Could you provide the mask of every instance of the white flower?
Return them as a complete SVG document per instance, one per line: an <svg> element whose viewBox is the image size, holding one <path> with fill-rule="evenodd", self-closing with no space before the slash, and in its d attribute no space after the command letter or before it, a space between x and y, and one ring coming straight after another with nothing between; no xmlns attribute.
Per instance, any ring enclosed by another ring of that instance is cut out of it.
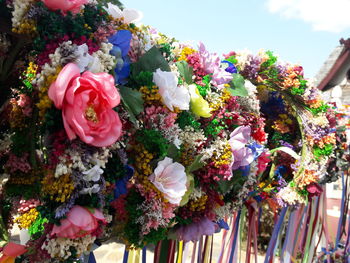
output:
<svg viewBox="0 0 350 263"><path fill-rule="evenodd" d="M137 22L137 21L141 20L143 16L142 12L138 11L138 10L126 8L122 10L116 5L109 3L108 3L106 8L105 9L108 13L110 15L115 19L117 19L124 18L124 22L128 24Z"/></svg>
<svg viewBox="0 0 350 263"><path fill-rule="evenodd" d="M94 73L97 73L100 68L101 64L99 59L96 57L91 56L88 52L88 47L86 44L82 44L77 47L77 52L76 50L75 54L77 57L76 61L75 59L75 63L79 68L81 73L82 71L88 70Z"/></svg>
<svg viewBox="0 0 350 263"><path fill-rule="evenodd" d="M100 191L100 186L98 184L94 184L92 187L88 187L81 190L80 193L83 194L87 194L92 195L92 193L96 193Z"/></svg>
<svg viewBox="0 0 350 263"><path fill-rule="evenodd" d="M162 69L157 69L153 74L153 82L158 86L160 95L162 96L163 103L173 112L174 107L178 107L181 110L189 110L190 97L189 92L187 88L183 86L178 86L178 80L176 76L173 72L168 72L160 70Z"/></svg>
<svg viewBox="0 0 350 263"><path fill-rule="evenodd" d="M103 174L104 171L99 167L101 166L95 165L94 167L87 171L83 172L84 176L84 180L89 181L93 181L95 182L99 180L100 179L100 175Z"/></svg>
<svg viewBox="0 0 350 263"><path fill-rule="evenodd" d="M164 196L170 203L178 205L180 202L187 189L186 185L187 181L187 177L185 171L185 167L179 163L173 161L171 158L165 157L165 160L159 161L157 166L153 174L149 178L150 180L160 192L162 192Z"/></svg>

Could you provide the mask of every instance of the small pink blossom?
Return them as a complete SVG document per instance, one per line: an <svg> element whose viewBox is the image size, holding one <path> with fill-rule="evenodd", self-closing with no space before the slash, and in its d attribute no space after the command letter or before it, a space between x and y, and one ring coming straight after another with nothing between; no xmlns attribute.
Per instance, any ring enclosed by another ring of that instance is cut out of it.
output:
<svg viewBox="0 0 350 263"><path fill-rule="evenodd" d="M99 221L105 224L107 223L102 212L98 209L90 209L75 205L67 214L67 218L60 221L60 225L54 225L53 230L52 228L51 236L55 235L58 237L71 238L73 239L86 236L96 231L99 225Z"/></svg>
<svg viewBox="0 0 350 263"><path fill-rule="evenodd" d="M73 141L77 136L85 143L98 147L108 146L116 142L120 136L122 131L122 125L118 114L112 109L120 103L120 96L114 84L114 77L106 73L99 73L95 74L87 71L80 75L80 70L78 66L72 63L68 63L60 72L55 82L52 83L49 89L48 95L58 109L62 109L62 114L64 125L68 138Z"/></svg>

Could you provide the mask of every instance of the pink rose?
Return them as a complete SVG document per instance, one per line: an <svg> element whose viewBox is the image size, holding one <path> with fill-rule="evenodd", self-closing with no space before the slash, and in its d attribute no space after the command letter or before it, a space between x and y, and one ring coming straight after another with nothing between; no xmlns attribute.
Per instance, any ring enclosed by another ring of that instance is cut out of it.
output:
<svg viewBox="0 0 350 263"><path fill-rule="evenodd" d="M51 236L55 235L58 237L62 237L75 239L76 238L83 237L90 234L95 231L98 227L98 221L100 221L104 224L106 224L106 221L102 213L99 209L93 209L93 212L86 208L76 205L67 213L67 218L60 221L60 226L54 225L53 230L52 228Z"/></svg>
<svg viewBox="0 0 350 263"><path fill-rule="evenodd" d="M60 10L65 14L69 11L73 13L78 13L80 10L82 5L86 4L87 2L87 0L42 0L43 3L51 10Z"/></svg>
<svg viewBox="0 0 350 263"><path fill-rule="evenodd" d="M121 135L122 125L118 115L112 108L116 106L120 103L120 96L114 84L114 77L106 73L99 73L95 74L87 71L80 75L79 67L72 63L65 66L59 74L55 82L52 83L49 89L48 95L58 109L62 109L62 115L65 129L69 139L72 140L78 136L83 141L88 144L99 147L109 146L115 142Z"/></svg>

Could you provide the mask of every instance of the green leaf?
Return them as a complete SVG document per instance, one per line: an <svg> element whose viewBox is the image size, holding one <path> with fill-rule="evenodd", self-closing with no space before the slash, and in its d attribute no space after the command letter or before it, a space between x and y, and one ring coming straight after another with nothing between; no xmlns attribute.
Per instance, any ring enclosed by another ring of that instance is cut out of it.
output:
<svg viewBox="0 0 350 263"><path fill-rule="evenodd" d="M131 121L135 124L137 123L136 118L137 115L141 113L144 109L143 104L144 102L142 98L142 94L138 91L124 86L120 86L119 89L122 101L125 107L129 114L130 118Z"/></svg>
<svg viewBox="0 0 350 263"><path fill-rule="evenodd" d="M175 161L177 162L178 161L180 157L180 153L179 149L174 145L176 144L170 143L168 148L167 155L167 156L171 158Z"/></svg>
<svg viewBox="0 0 350 263"><path fill-rule="evenodd" d="M189 165L186 169L187 172L190 173L191 173L203 167L204 167L205 163L201 161L201 158L204 156L201 154L199 155L197 155L191 165Z"/></svg>
<svg viewBox="0 0 350 263"><path fill-rule="evenodd" d="M187 62L185 61L177 61L176 64L178 68L180 74L184 79L186 83L190 85L191 84L193 83L192 77L193 73L193 68L189 66Z"/></svg>
<svg viewBox="0 0 350 263"><path fill-rule="evenodd" d="M188 203L189 199L190 196L193 191L195 185L194 184L194 178L193 174L189 173L187 173L187 185L188 187L186 192L182 198L181 203L180 201L180 206L183 206Z"/></svg>
<svg viewBox="0 0 350 263"><path fill-rule="evenodd" d="M233 75L233 79L230 84L232 84L229 86L231 86L228 90L232 96L237 96L244 97L248 96L248 92L245 87L245 82L244 77L237 73L235 73L231 75Z"/></svg>
<svg viewBox="0 0 350 263"><path fill-rule="evenodd" d="M159 68L163 71L171 71L167 61L166 61L161 52L157 47L154 46L149 50L140 58L138 62L132 64L132 72L133 76L137 76L140 72L145 71L154 72Z"/></svg>
<svg viewBox="0 0 350 263"><path fill-rule="evenodd" d="M222 180L218 181L219 191L223 194L225 194L231 191L236 184L238 184L240 185L244 183L244 179L242 183L242 178L243 180L242 172L239 170L235 170L231 179L232 180Z"/></svg>

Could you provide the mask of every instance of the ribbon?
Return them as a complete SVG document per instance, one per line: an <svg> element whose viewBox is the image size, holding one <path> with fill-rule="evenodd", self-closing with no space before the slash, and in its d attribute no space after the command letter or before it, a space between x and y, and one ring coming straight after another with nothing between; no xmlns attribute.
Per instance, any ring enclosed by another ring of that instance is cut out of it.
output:
<svg viewBox="0 0 350 263"><path fill-rule="evenodd" d="M198 241L194 242L192 254L191 261L191 263L194 263L195 259L196 252L197 246Z"/></svg>
<svg viewBox="0 0 350 263"><path fill-rule="evenodd" d="M162 241L159 241L156 246L155 248L154 255L154 263L158 263L160 259L160 251L162 243Z"/></svg>
<svg viewBox="0 0 350 263"><path fill-rule="evenodd" d="M337 248L339 244L341 237L343 221L344 209L345 205L346 193L344 177L344 174L342 174L342 194L341 207L339 220L338 225L335 248Z"/></svg>
<svg viewBox="0 0 350 263"><path fill-rule="evenodd" d="M96 263L96 260L93 252L90 252L88 260L88 263Z"/></svg>
<svg viewBox="0 0 350 263"><path fill-rule="evenodd" d="M127 263L128 261L129 252L126 247L125 245L123 260L123 263Z"/></svg>
<svg viewBox="0 0 350 263"><path fill-rule="evenodd" d="M305 226L307 220L306 219L308 208L308 206L306 206L302 208L304 209L300 209L300 213L301 212L298 219L298 225L297 230L294 236L293 248L292 249L291 258L296 258L297 251L296 247L297 248L300 241L300 233L302 229L306 229L302 227Z"/></svg>
<svg viewBox="0 0 350 263"><path fill-rule="evenodd" d="M269 263L270 259L272 260L273 256L273 252L276 244L278 234L279 234L284 218L287 211L288 207L283 207L279 217L276 225L274 228L273 233L271 237L271 239L269 243L265 258L264 263Z"/></svg>
<svg viewBox="0 0 350 263"><path fill-rule="evenodd" d="M201 262L206 263L211 263L210 258L211 250L211 246L213 237L212 235L210 236L206 236L205 244L203 254L203 261Z"/></svg>
<svg viewBox="0 0 350 263"><path fill-rule="evenodd" d="M129 250L129 253L127 263L139 263L140 261L140 255L141 249L133 249Z"/></svg>
<svg viewBox="0 0 350 263"><path fill-rule="evenodd" d="M178 251L177 256L176 263L182 263L183 257L183 241L179 241L178 244Z"/></svg>
<svg viewBox="0 0 350 263"><path fill-rule="evenodd" d="M220 254L218 259L218 263L222 263L224 252L225 251L226 239L228 232L228 230L224 229L223 230L223 234L221 244ZM231 222L229 224L230 226L233 221L231 216L231 218ZM235 214L234 215L235 217Z"/></svg>
<svg viewBox="0 0 350 263"><path fill-rule="evenodd" d="M147 248L146 247L147 246L143 247L142 252L142 263L146 263L146 262L147 256L146 258L147 254L146 256Z"/></svg>
<svg viewBox="0 0 350 263"><path fill-rule="evenodd" d="M176 241L172 240L168 240L165 242L168 242L167 260L166 262L169 263L175 262L174 261L176 246Z"/></svg>
<svg viewBox="0 0 350 263"><path fill-rule="evenodd" d="M237 239L239 227L239 223L241 214L241 210L240 210L237 215L235 222L234 231L234 235L232 244L231 251L229 259L229 263L232 263L235 254L237 242Z"/></svg>
<svg viewBox="0 0 350 263"><path fill-rule="evenodd" d="M0 261L2 263L14 263L16 258L17 257L27 252L27 250L25 247L25 246L10 242L4 247L2 251L3 255L1 256Z"/></svg>
<svg viewBox="0 0 350 263"><path fill-rule="evenodd" d="M202 263L202 251L203 241L203 237L202 235L199 241L198 250L198 252L197 263Z"/></svg>

